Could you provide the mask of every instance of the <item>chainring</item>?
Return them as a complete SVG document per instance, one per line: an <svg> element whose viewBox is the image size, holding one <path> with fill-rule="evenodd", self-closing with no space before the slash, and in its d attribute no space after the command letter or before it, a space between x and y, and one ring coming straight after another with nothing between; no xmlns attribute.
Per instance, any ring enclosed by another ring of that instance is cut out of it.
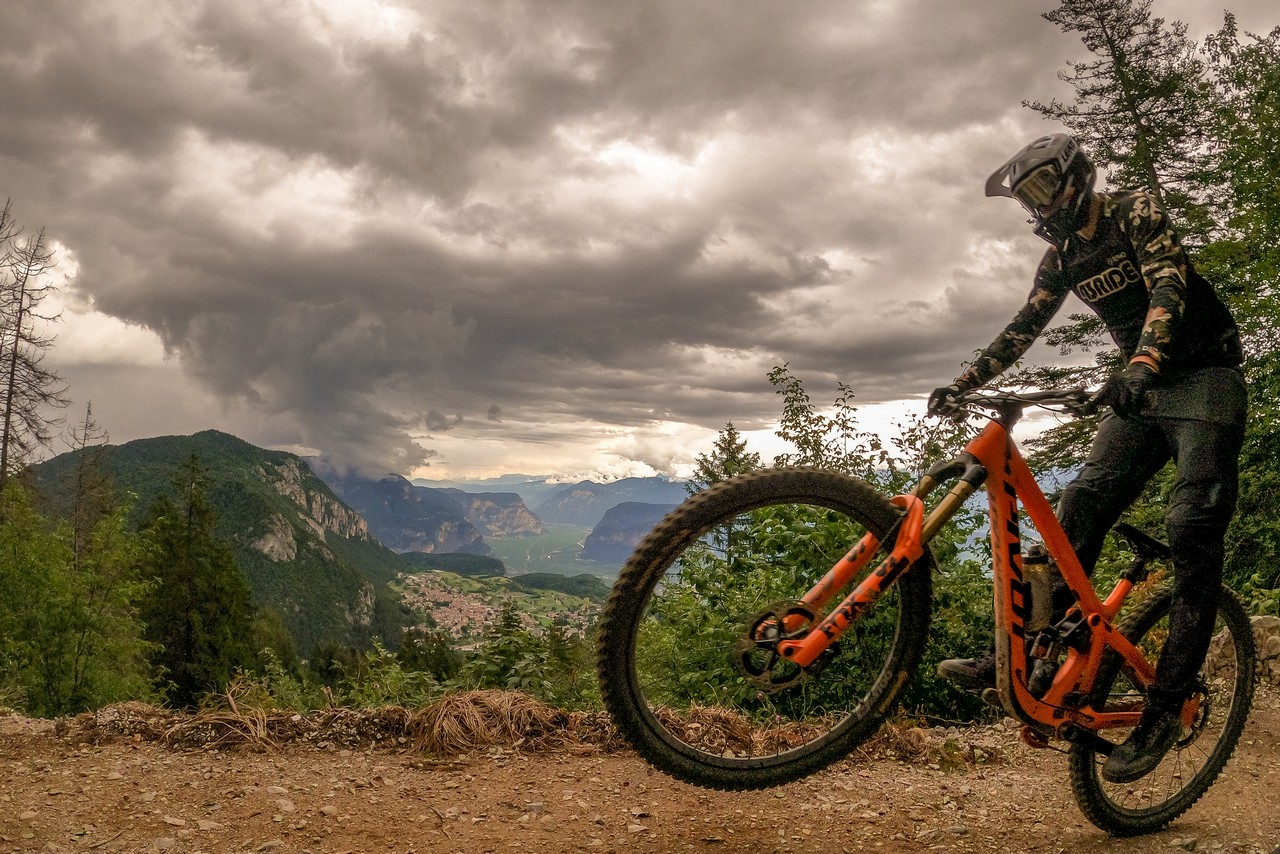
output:
<svg viewBox="0 0 1280 854"><path fill-rule="evenodd" d="M826 650L809 667L801 667L780 654L778 646L783 641L803 638L812 630L817 621L817 616L809 606L797 600L785 600L769 606L752 617L735 645L734 652L735 661L741 672L754 687L766 693L780 691L801 683L815 675L835 654L835 644Z"/></svg>

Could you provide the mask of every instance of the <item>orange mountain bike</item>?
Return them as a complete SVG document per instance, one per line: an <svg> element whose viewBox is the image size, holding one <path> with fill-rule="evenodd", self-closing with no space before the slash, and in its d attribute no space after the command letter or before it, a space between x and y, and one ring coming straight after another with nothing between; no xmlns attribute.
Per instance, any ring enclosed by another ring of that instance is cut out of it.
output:
<svg viewBox="0 0 1280 854"><path fill-rule="evenodd" d="M887 498L860 479L816 469L768 469L736 477L694 495L664 518L638 547L621 572L602 615L597 665L605 704L623 735L654 767L693 784L726 789L762 788L802 778L840 759L877 731L921 663L931 621L934 560L927 544L978 488L987 487L993 562L998 703L1022 724L1023 739L1034 748L1065 741L1075 799L1091 822L1117 836L1159 830L1189 808L1210 786L1235 748L1252 701L1255 652L1249 619L1237 596L1224 588L1214 638L1195 692L1182 710L1183 735L1158 768L1134 784L1108 784L1099 773L1105 758L1137 722L1168 627L1171 590L1144 582L1149 561L1167 557L1167 547L1130 527L1118 526L1135 558L1104 599L1095 591L1009 432L1027 406L1038 406L1078 415L1090 406L1085 391L1019 394L975 391L960 396L960 407L991 419L957 458L933 467L908 494ZM1045 562L1023 558L1020 507L1074 594L1077 605L1056 622L1049 617ZM928 510L924 502L946 482L954 485Z"/></svg>

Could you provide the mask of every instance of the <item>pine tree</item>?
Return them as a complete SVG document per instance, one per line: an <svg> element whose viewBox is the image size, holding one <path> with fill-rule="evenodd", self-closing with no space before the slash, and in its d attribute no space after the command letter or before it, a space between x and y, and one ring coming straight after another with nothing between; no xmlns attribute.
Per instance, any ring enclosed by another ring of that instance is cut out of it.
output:
<svg viewBox="0 0 1280 854"><path fill-rule="evenodd" d="M102 460L109 434L93 419L91 402L86 407L84 419L70 431L69 444L74 463L67 474L68 483L64 492L70 496L69 520L72 527L72 548L77 562L82 559L89 546L94 527L118 506L111 483L102 466Z"/></svg>
<svg viewBox="0 0 1280 854"><path fill-rule="evenodd" d="M1205 40L1215 90L1214 141L1209 177L1225 227L1221 238L1201 253L1201 268L1230 300L1241 331L1247 357L1245 367L1250 389L1250 409L1245 443L1240 462L1240 494L1224 573L1227 580L1248 595L1255 609L1275 614L1280 608L1280 545L1274 533L1280 528L1280 513L1273 498L1280 486L1280 390L1280 330L1275 321L1280 312L1280 38L1280 26L1264 36L1240 33L1234 17L1227 13L1221 31Z"/></svg>
<svg viewBox="0 0 1280 854"><path fill-rule="evenodd" d="M193 707L205 693L223 691L238 669L253 667L252 613L248 583L230 548L214 537L215 516L204 492L204 472L194 453L179 471L174 485L178 500L162 495L151 508L143 528L151 546L145 564L146 574L155 578L156 586L142 607L149 640L161 646L155 660L170 685L169 698L176 706Z"/></svg>
<svg viewBox="0 0 1280 854"><path fill-rule="evenodd" d="M1077 32L1093 59L1068 63L1069 70L1058 75L1076 90L1073 103L1026 101L1025 105L1067 126L1097 163L1109 169L1112 184L1147 188L1182 225L1183 232L1203 236L1210 226L1196 192L1211 98L1204 65L1183 23L1151 17L1152 0L1062 0L1058 8L1042 15L1065 32Z"/></svg>
<svg viewBox="0 0 1280 854"><path fill-rule="evenodd" d="M1234 16L1226 14L1222 31L1205 39L1214 88L1212 165L1207 178L1221 207L1220 219L1228 225L1227 238L1242 243L1251 255L1248 260L1260 265L1257 285L1273 287L1280 270L1280 26L1265 36L1248 35L1243 41Z"/></svg>
<svg viewBox="0 0 1280 854"><path fill-rule="evenodd" d="M712 452L708 454L698 454L695 473L686 486L686 490L691 494L734 476L760 468L761 460L759 453L748 452L746 440L742 438L731 420L718 434Z"/></svg>

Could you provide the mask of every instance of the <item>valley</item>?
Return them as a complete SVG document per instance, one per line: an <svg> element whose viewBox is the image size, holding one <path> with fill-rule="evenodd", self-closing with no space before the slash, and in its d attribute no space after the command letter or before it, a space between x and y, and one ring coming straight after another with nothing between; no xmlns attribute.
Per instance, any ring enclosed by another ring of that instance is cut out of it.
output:
<svg viewBox="0 0 1280 854"><path fill-rule="evenodd" d="M585 540L591 532L591 527L555 524L546 524L544 533L536 536L516 537L487 537L486 541L490 547L492 556L503 561L512 576L535 572L549 572L567 575L587 573L609 580L616 578L620 567L619 563L584 560L580 555Z"/></svg>

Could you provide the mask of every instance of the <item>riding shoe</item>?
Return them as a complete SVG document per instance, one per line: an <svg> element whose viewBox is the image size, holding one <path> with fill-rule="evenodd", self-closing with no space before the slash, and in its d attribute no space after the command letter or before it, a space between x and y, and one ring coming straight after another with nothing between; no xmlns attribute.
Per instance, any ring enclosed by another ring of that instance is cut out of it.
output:
<svg viewBox="0 0 1280 854"><path fill-rule="evenodd" d="M1176 715L1160 710L1150 709L1144 712L1137 726L1126 740L1112 751L1102 769L1102 776L1106 781L1114 783L1129 783L1141 778L1153 770L1181 735L1181 719Z"/></svg>
<svg viewBox="0 0 1280 854"><path fill-rule="evenodd" d="M982 690L996 685L996 659L994 649L975 658L942 660L937 667L937 675L970 690Z"/></svg>
<svg viewBox="0 0 1280 854"><path fill-rule="evenodd" d="M966 689L981 692L988 688L994 689L996 685L996 664L994 651L990 651L973 659L951 659L940 661L937 670L937 675ZM1033 697L1040 698L1046 694L1051 686L1059 668L1059 663L1052 661L1032 661L1028 684L1028 691Z"/></svg>

